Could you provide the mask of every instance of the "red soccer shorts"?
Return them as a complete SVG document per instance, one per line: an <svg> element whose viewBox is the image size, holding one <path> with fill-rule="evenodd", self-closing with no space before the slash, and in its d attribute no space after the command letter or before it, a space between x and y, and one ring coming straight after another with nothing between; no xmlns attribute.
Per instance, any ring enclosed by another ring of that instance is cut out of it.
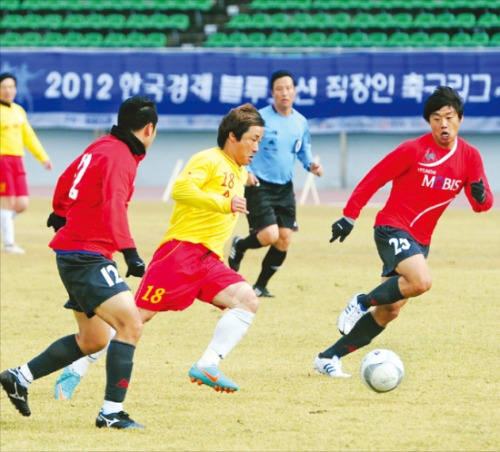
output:
<svg viewBox="0 0 500 452"><path fill-rule="evenodd" d="M153 311L180 311L189 307L197 299L210 304L216 295L230 285L245 281L243 277L225 265L218 256L209 250L204 245L175 240L170 240L159 247L149 265L136 293L135 300L138 307Z"/></svg>
<svg viewBox="0 0 500 452"><path fill-rule="evenodd" d="M27 177L22 157L19 156L3 155L0 158L0 196L29 196Z"/></svg>

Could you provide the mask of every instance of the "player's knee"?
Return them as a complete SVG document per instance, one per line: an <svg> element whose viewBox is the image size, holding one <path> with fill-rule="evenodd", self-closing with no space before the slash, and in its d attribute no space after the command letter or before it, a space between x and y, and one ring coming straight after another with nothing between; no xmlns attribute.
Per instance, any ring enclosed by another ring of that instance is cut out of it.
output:
<svg viewBox="0 0 500 452"><path fill-rule="evenodd" d="M250 288L241 302L245 309L253 313L256 313L259 308L260 304L259 299L252 288Z"/></svg>
<svg viewBox="0 0 500 452"><path fill-rule="evenodd" d="M416 295L420 295L426 292L430 289L432 285L432 281L430 277L426 277L418 280L414 285L415 296Z"/></svg>

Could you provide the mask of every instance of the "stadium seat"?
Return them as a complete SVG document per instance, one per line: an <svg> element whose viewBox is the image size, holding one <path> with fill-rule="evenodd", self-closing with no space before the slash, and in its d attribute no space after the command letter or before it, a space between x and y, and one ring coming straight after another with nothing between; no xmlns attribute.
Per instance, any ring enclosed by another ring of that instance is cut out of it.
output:
<svg viewBox="0 0 500 452"><path fill-rule="evenodd" d="M123 14L116 13L112 13L105 16L104 25L103 23L103 28L108 28L114 30L121 30L125 28L126 24L126 16Z"/></svg>
<svg viewBox="0 0 500 452"><path fill-rule="evenodd" d="M450 12L445 12L443 13L437 14L435 17L434 27L439 28L443 28L447 29L451 28L455 26L456 15Z"/></svg>
<svg viewBox="0 0 500 452"><path fill-rule="evenodd" d="M169 18L169 27L184 31L188 29L190 25L190 20L188 15L183 13L174 13L176 14L172 14Z"/></svg>
<svg viewBox="0 0 500 452"><path fill-rule="evenodd" d="M171 17L167 15L162 13L155 13L148 17L148 24L147 28L160 30L167 29L172 27Z"/></svg>
<svg viewBox="0 0 500 452"><path fill-rule="evenodd" d="M430 42L430 37L428 33L423 31L419 31L421 32L416 32L411 34L410 37L410 45L413 47L424 47L429 46Z"/></svg>
<svg viewBox="0 0 500 452"><path fill-rule="evenodd" d="M288 35L287 44L288 46L295 47L304 47L308 46L308 37L306 33L302 32L293 32Z"/></svg>
<svg viewBox="0 0 500 452"><path fill-rule="evenodd" d="M146 35L146 40L145 38L144 45L147 47L164 47L166 46L168 41L167 37L164 33L160 32L151 32ZM129 37L129 44L130 46L131 39L130 34Z"/></svg>
<svg viewBox="0 0 500 452"><path fill-rule="evenodd" d="M64 36L64 46L67 47L80 47L84 46L84 38L83 33L75 31L69 31L71 32L67 32Z"/></svg>
<svg viewBox="0 0 500 452"><path fill-rule="evenodd" d="M102 46L107 47L127 47L128 45L128 41L127 37L124 33L118 32L111 32L107 34L106 34L103 39Z"/></svg>
<svg viewBox="0 0 500 452"><path fill-rule="evenodd" d="M372 14L363 12L357 14L352 18L351 22L351 26L355 28L365 29L373 27L374 23L374 17Z"/></svg>
<svg viewBox="0 0 500 452"><path fill-rule="evenodd" d="M70 13L65 16L63 21L62 28L70 30L75 30L82 29L86 27L86 16L82 13Z"/></svg>
<svg viewBox="0 0 500 452"><path fill-rule="evenodd" d="M149 16L143 13L132 13L128 18L126 21L126 28L134 30L141 30L149 28Z"/></svg>
<svg viewBox="0 0 500 452"><path fill-rule="evenodd" d="M488 46L489 44L490 39L489 34L483 31L479 31L474 33L473 33L471 37L471 41L470 45L473 46Z"/></svg>
<svg viewBox="0 0 500 452"><path fill-rule="evenodd" d="M82 42L82 46L85 47L101 47L104 39L102 34L98 32L89 32L83 34Z"/></svg>
<svg viewBox="0 0 500 452"><path fill-rule="evenodd" d="M455 26L461 28L468 29L472 29L476 24L476 19L475 15L471 12L462 12L457 15L455 19Z"/></svg>
<svg viewBox="0 0 500 452"><path fill-rule="evenodd" d="M234 29L243 29L252 28L253 24L253 22L252 17L248 14L237 14L233 16L232 16L228 22L226 23L226 27Z"/></svg>
<svg viewBox="0 0 500 452"><path fill-rule="evenodd" d="M130 47L155 47L147 44L149 34L144 33L146 32L132 31L126 35L127 41L127 46ZM157 34L157 32L152 32L154 33L149 33L152 34Z"/></svg>
<svg viewBox="0 0 500 452"><path fill-rule="evenodd" d="M227 44L227 46L232 47L245 47L247 44L248 38L246 34L242 32L235 32L228 35Z"/></svg>
<svg viewBox="0 0 500 452"><path fill-rule="evenodd" d="M303 29L312 28L314 27L314 23L312 15L311 15L307 13L297 13L293 15L292 15L289 21L289 28Z"/></svg>
<svg viewBox="0 0 500 452"><path fill-rule="evenodd" d="M480 16L477 20L476 24L478 27L485 28L491 28L495 27L500 26L500 22L498 18L497 14L490 12L486 12Z"/></svg>
<svg viewBox="0 0 500 452"><path fill-rule="evenodd" d="M204 47L226 47L227 45L228 37L225 33L217 32L216 33L210 34L207 38L203 44Z"/></svg>
<svg viewBox="0 0 500 452"><path fill-rule="evenodd" d="M345 29L349 27L351 23L351 18L349 14L344 12L339 12L341 13L336 13L332 15L331 20L331 27L341 29Z"/></svg>
<svg viewBox="0 0 500 452"><path fill-rule="evenodd" d="M323 32L317 31L309 34L307 38L307 45L313 47L322 47L327 45L327 35Z"/></svg>
<svg viewBox="0 0 500 452"><path fill-rule="evenodd" d="M373 16L373 26L380 29L384 29L391 28L397 25L398 24L395 24L394 16L391 14L386 12L382 12Z"/></svg>
<svg viewBox="0 0 500 452"><path fill-rule="evenodd" d="M66 41L63 33L59 32L46 32L42 37L42 46L52 47L61 46L59 47L64 47Z"/></svg>
<svg viewBox="0 0 500 452"><path fill-rule="evenodd" d="M271 15L267 13L260 12L255 14L254 14L250 17L252 17L252 22L253 28L261 30L273 28Z"/></svg>
<svg viewBox="0 0 500 452"><path fill-rule="evenodd" d="M63 22L64 18L62 14L52 13L48 13L50 14L46 14L41 17L40 28L45 28L49 30L57 30L62 28L63 26Z"/></svg>
<svg viewBox="0 0 500 452"><path fill-rule="evenodd" d="M406 29L410 28L413 22L413 15L407 12L398 12L393 15L393 21L394 27L400 28L402 31Z"/></svg>
<svg viewBox="0 0 500 452"><path fill-rule="evenodd" d="M42 37L41 33L32 31L30 32L26 32L21 35L21 44L22 46L33 47L38 47L42 45Z"/></svg>
<svg viewBox="0 0 500 452"><path fill-rule="evenodd" d="M272 32L269 36L268 34L267 42L267 46L270 47L282 47L287 45L288 41L288 39L286 33L282 32Z"/></svg>
<svg viewBox="0 0 500 452"><path fill-rule="evenodd" d="M423 28L425 29L434 28L436 20L435 19L436 16L432 13L428 12L420 12L414 19L412 23L412 27L417 28Z"/></svg>
<svg viewBox="0 0 500 452"><path fill-rule="evenodd" d="M104 14L96 13L91 13L85 17L85 23L84 28L88 28L96 30L101 30L99 29L105 28L106 21L105 16Z"/></svg>
<svg viewBox="0 0 500 452"><path fill-rule="evenodd" d="M250 47L265 47L267 42L267 38L265 33L261 32L252 32L248 34L247 45Z"/></svg>
<svg viewBox="0 0 500 452"><path fill-rule="evenodd" d="M388 37L387 46L390 47L403 47L410 46L411 44L411 39L409 33L408 33L404 31L398 31L393 33Z"/></svg>
<svg viewBox="0 0 500 452"><path fill-rule="evenodd" d="M448 45L450 41L450 37L448 33L444 32L435 32L430 35L429 44L429 45L435 47L444 46L448 46Z"/></svg>
<svg viewBox="0 0 500 452"><path fill-rule="evenodd" d="M0 40L2 47L11 47L18 46L21 40L21 34L18 32L7 32L1 35L0 36Z"/></svg>
<svg viewBox="0 0 500 452"><path fill-rule="evenodd" d="M463 32L462 32L454 34L451 38L449 44L454 47L461 47L470 46L472 41L471 35L467 33Z"/></svg>
<svg viewBox="0 0 500 452"><path fill-rule="evenodd" d="M349 41L349 38L347 33L343 32L334 32L327 36L327 45L331 47L342 47L347 45Z"/></svg>
<svg viewBox="0 0 500 452"><path fill-rule="evenodd" d="M25 20L23 15L19 14L6 14L2 19L0 23L1 28L4 30L15 30L25 28Z"/></svg>
<svg viewBox="0 0 500 452"><path fill-rule="evenodd" d="M349 35L349 39L347 45L347 46L352 47L364 47L369 45L370 41L369 35L365 32L359 31L358 32L354 32L350 34Z"/></svg>
<svg viewBox="0 0 500 452"><path fill-rule="evenodd" d="M493 34L490 38L489 42L489 46L493 46L500 47L500 32Z"/></svg>
<svg viewBox="0 0 500 452"><path fill-rule="evenodd" d="M20 0L2 0L1 7L3 11L16 11L20 9L21 9L21 7Z"/></svg>
<svg viewBox="0 0 500 452"><path fill-rule="evenodd" d="M284 13L276 13L271 15L271 27L277 29L284 29L289 27L289 18L288 14Z"/></svg>
<svg viewBox="0 0 500 452"><path fill-rule="evenodd" d="M387 46L388 38L387 34L384 32L379 31L381 32L373 32L369 34L369 45L373 47L383 47Z"/></svg>
<svg viewBox="0 0 500 452"><path fill-rule="evenodd" d="M327 13L321 12L322 13L317 13L312 15L312 24L315 29L319 29L332 28L332 15Z"/></svg>

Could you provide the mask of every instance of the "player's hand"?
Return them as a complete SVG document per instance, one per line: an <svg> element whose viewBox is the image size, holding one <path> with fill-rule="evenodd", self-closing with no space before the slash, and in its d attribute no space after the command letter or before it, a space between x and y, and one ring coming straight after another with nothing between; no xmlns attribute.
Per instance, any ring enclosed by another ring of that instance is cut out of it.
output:
<svg viewBox="0 0 500 452"><path fill-rule="evenodd" d="M339 242L343 242L348 235L349 235L353 228L353 224L352 224L344 217L343 217L332 224L332 237L330 240L330 244L338 238L340 238Z"/></svg>
<svg viewBox="0 0 500 452"><path fill-rule="evenodd" d="M46 224L48 228L53 227L54 231L56 232L66 224L66 218L58 215L53 212L49 215L47 222Z"/></svg>
<svg viewBox="0 0 500 452"><path fill-rule="evenodd" d="M126 277L132 276L141 277L145 274L145 264L138 254L136 248L131 248L127 249L119 250L123 253L126 264L128 268L126 275Z"/></svg>
<svg viewBox="0 0 500 452"><path fill-rule="evenodd" d="M234 196L231 200L231 212L237 212L246 214L250 213L247 211L246 204L246 198L238 196Z"/></svg>
<svg viewBox="0 0 500 452"><path fill-rule="evenodd" d="M475 201L479 203L480 204L484 203L486 199L486 191L484 183L482 179L482 177L479 181L473 182L469 185L471 185L471 194Z"/></svg>

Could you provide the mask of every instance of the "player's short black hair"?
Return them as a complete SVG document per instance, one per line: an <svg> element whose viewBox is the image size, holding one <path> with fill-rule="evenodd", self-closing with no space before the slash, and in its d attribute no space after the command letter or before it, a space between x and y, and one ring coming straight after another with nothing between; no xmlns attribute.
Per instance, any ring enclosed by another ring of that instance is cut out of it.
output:
<svg viewBox="0 0 500 452"><path fill-rule="evenodd" d="M155 102L148 97L134 96L124 101L121 105L118 114L118 126L130 131L134 132L141 129L151 122L155 128L158 121L158 116Z"/></svg>
<svg viewBox="0 0 500 452"><path fill-rule="evenodd" d="M429 122L431 114L446 106L450 106L455 109L460 119L463 117L464 109L462 100L456 91L449 87L445 86L438 86L434 92L430 95L425 104L423 114L424 119Z"/></svg>
<svg viewBox="0 0 500 452"><path fill-rule="evenodd" d="M295 87L296 84L295 80L290 72L286 70L278 70L273 73L271 77L271 90L272 90L274 86L274 82L278 79L284 77L290 77L292 80Z"/></svg>
<svg viewBox="0 0 500 452"><path fill-rule="evenodd" d="M225 116L224 116L219 125L217 140L218 146L222 149L225 144L230 132L233 132L237 140L240 141L242 136L253 126L260 126L264 127L265 122L257 109L251 103L247 103L238 107L231 109L229 113Z"/></svg>
<svg viewBox="0 0 500 452"><path fill-rule="evenodd" d="M13 74L6 72L0 74L0 83L5 79L9 78L13 79L16 85L17 85L17 81L16 77Z"/></svg>

